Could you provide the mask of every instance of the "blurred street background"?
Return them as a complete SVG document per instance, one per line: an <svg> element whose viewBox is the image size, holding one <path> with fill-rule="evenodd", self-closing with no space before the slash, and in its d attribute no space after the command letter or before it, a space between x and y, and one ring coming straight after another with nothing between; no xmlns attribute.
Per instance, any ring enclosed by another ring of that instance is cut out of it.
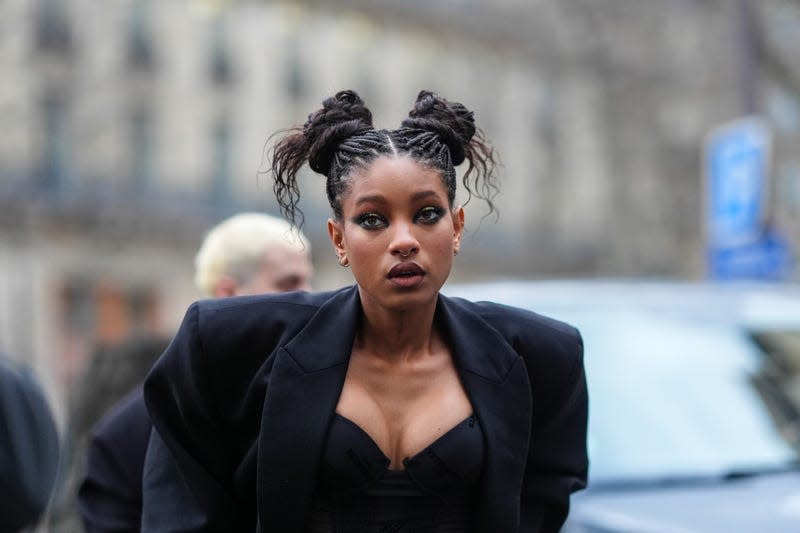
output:
<svg viewBox="0 0 800 533"><path fill-rule="evenodd" d="M136 337L171 337L187 306L198 296L192 284L193 257L208 227L242 209L277 213L265 156L268 137L277 130L302 123L324 98L343 88L353 88L364 97L379 127L397 127L422 87L470 107L502 159L499 221L487 216L478 201L468 205L468 234L452 275L454 281L508 278L647 277L701 280L710 276L720 258L709 260L707 155L713 130L744 117L757 121L763 166L747 175L758 182L756 224L785 251L798 250L800 235L800 0L341 0L284 2L263 0L1 0L0 13L0 350L33 366L45 384L62 425L91 354L112 349ZM315 263L315 289L325 290L353 282L348 271L339 268L327 241L325 222L329 214L322 177L307 171L302 205ZM797 281L798 268L785 261L754 276Z"/></svg>

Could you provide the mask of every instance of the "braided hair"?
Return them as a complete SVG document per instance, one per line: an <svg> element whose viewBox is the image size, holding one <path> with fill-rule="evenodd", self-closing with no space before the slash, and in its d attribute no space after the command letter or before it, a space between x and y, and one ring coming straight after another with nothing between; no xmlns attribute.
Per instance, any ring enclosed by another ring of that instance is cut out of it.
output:
<svg viewBox="0 0 800 533"><path fill-rule="evenodd" d="M352 171L364 167L380 156L408 156L423 165L440 171L451 207L455 200L457 178L455 168L466 160L470 163L461 180L470 198L474 195L487 202L490 213L496 210L492 201L498 190L494 173L495 161L493 151L485 141L481 130L476 128L473 113L460 103L450 102L429 91L421 90L408 116L396 130L376 130L373 126L371 113L357 93L351 90L343 90L324 100L322 108L309 115L304 127L293 129L275 145L272 157L273 187L280 208L286 218L295 225L299 219L302 226L302 213L298 207L300 194L297 179L298 172L307 160L312 170L325 176L327 196L335 217L340 220L343 216L341 198L348 189Z"/></svg>

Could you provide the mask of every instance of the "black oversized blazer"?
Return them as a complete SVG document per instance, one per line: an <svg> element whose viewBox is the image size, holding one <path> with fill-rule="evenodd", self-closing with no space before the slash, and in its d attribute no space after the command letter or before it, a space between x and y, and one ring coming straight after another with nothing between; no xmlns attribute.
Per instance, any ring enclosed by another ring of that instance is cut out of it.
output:
<svg viewBox="0 0 800 533"><path fill-rule="evenodd" d="M326 434L341 392L362 308L356 286L327 293L297 293L203 301L191 305L175 338L150 373L145 385L146 402L152 419L209 522L208 531L303 532L311 505ZM580 334L571 326L524 310L488 303L475 303L439 295L435 319L449 340L458 374L484 432L485 458L476 516L476 532L557 531L567 514L570 493L585 486L587 471L586 437L587 399Z"/></svg>

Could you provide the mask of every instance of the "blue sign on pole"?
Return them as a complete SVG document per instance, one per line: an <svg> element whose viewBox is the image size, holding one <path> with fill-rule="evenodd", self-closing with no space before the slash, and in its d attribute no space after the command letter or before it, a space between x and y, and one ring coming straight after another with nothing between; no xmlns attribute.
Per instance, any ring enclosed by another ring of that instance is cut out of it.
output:
<svg viewBox="0 0 800 533"><path fill-rule="evenodd" d="M788 276L793 265L793 257L787 241L776 229L768 226L766 212L767 208L769 165L771 153L771 135L767 126L757 116L732 122L715 129L708 135L705 145L705 158L706 218L709 274L716 279L765 279L778 280Z"/></svg>
<svg viewBox="0 0 800 533"><path fill-rule="evenodd" d="M706 168L706 214L709 245L714 248L742 245L754 242L761 235L765 217L771 140L770 131L759 118L746 118L729 123L713 130L705 142Z"/></svg>
<svg viewBox="0 0 800 533"><path fill-rule="evenodd" d="M791 274L794 264L794 259L787 238L773 230L768 230L761 238L753 243L732 247L719 247L709 249L709 266L714 278L724 280L747 279L772 280L776 281L788 278Z"/></svg>

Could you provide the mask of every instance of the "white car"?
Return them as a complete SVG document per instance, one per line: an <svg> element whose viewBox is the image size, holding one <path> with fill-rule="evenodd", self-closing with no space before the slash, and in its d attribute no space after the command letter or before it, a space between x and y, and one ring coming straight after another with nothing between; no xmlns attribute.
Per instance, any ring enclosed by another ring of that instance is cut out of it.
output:
<svg viewBox="0 0 800 533"><path fill-rule="evenodd" d="M570 516L562 532L577 533L729 533L800 532L800 286L793 284L644 282L632 281L543 281L485 283L445 286L444 294L476 300L487 300L522 307L569 322L579 328L584 338L590 409L588 444L590 459L589 487L573 496Z"/></svg>

